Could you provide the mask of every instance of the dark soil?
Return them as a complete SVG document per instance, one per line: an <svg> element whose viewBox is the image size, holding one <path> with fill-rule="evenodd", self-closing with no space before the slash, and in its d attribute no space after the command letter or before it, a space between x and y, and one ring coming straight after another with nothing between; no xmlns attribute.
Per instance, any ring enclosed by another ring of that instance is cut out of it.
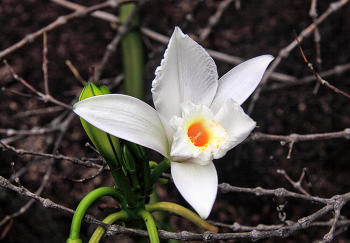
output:
<svg viewBox="0 0 350 243"><path fill-rule="evenodd" d="M247 142L230 151L224 158L215 162L218 170L219 181L242 187L259 187L273 189L281 187L297 192L283 176L277 173L277 169L284 169L293 180L298 180L303 168L307 168L307 177L312 186L310 190L303 181L302 186L313 195L326 198L349 192L350 153L349 140L341 139L302 142L294 144L290 159L287 159L289 146L282 146L277 142ZM279 51L294 40L293 30L299 33L313 23L309 13L310 1L295 0L285 1L262 0L258 1L242 1L240 10L232 2L208 38L200 44L211 49L246 59L265 54L278 55ZM256 131L270 134L287 135L294 133L307 134L341 131L350 126L350 110L349 99L324 86L320 87L317 94L313 94L315 82L276 89L267 89L262 92L251 115L259 127ZM84 79L88 79L90 74L89 67L99 63L107 46L116 34L110 23L88 16L72 20L48 33L48 65L50 92L56 99L69 104L82 87L66 65L66 60L70 60ZM232 224L236 222L248 226L281 224L276 207L285 203L286 219L296 221L317 211L322 207L307 201L275 198L270 196L258 197L254 195L238 193L219 194L209 219L223 223ZM199 35L217 9L221 1L162 1L150 0L143 7L141 12L142 26L170 37L176 25L194 37ZM61 16L72 12L49 1L2 0L0 4L0 52L18 42L26 36L51 23ZM9 229L2 242L65 242L68 236L72 215L56 210L42 207L37 201L26 212L13 220L11 227L6 228L10 223L0 226L0 232ZM86 168L67 161L56 161L49 182L41 196L73 209L88 192L100 186L113 186L113 180L108 172L84 184L71 181L66 178L81 179L96 174L96 169ZM350 62L350 5L349 4L332 14L320 25L322 66L319 71L331 69ZM23 97L8 91L1 91L1 129L29 130L35 127L45 126L63 111L25 116L26 111L56 106L36 99ZM49 159L27 155L21 157L10 151L0 151L0 175L9 179L13 173L11 162L15 162L14 169L18 174L24 168L29 168L20 176L21 184L34 193L40 185L48 165ZM18 49L5 57L16 73L37 89L44 92L42 65L42 38L38 38L32 42ZM59 148L59 153L73 158L98 157L90 148L83 146L89 140L76 116L68 129ZM150 89L156 67L160 64L166 46L143 35L145 46L147 102L152 103ZM299 78L313 74L305 65L299 50L296 48L283 60L275 71ZM15 148L48 153L52 152L53 144L50 140L58 138L54 135L26 136L9 144ZM7 215L18 211L29 200L5 188L0 188L0 221ZM309 242L320 240L329 231L329 227L311 227L294 233L286 239L276 238L265 239L260 242ZM0 84L6 89L27 94L32 94L27 88L12 78L5 66L0 64ZM158 192L162 200L176 202L189 208L172 183L158 187ZM105 68L101 79L112 78L122 73L121 53L118 49ZM350 94L350 71L327 77L328 82ZM201 232L197 227L174 215L167 217L175 231ZM316 48L312 36L301 42L305 55L316 66ZM350 242L350 232L339 230L333 242ZM86 242L94 227L84 223L82 227L83 241ZM217 61L220 76L232 69L232 65ZM317 12L322 15L332 1L318 1ZM94 209L88 212L100 219L112 211ZM94 0L76 0L80 4L89 6L102 2ZM119 236L105 242L127 241L127 237ZM349 216L349 206L345 205L342 211L344 218ZM151 158L159 162L162 158L154 152L150 152ZM111 93L122 92L122 86L116 86ZM107 9L106 11L117 14L117 9ZM268 80L269 87L279 82ZM100 203L114 203L104 198ZM1 138L6 139L10 137L2 132ZM328 215L321 220L327 221L333 215ZM249 100L242 106L246 110L249 104ZM232 232L224 227L220 232ZM250 240L231 241L234 242L250 242Z"/></svg>

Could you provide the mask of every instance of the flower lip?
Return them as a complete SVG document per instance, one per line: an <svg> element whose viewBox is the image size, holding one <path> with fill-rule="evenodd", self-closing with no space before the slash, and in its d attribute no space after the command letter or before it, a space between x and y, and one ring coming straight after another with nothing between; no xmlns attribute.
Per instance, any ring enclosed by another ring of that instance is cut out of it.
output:
<svg viewBox="0 0 350 243"><path fill-rule="evenodd" d="M185 161L191 158L193 158L196 163L202 164L206 164L215 157L217 152L221 149L222 146L226 147L226 143L230 143L228 134L223 126L218 122L214 120L214 115L206 105L195 105L191 102L185 102L181 105L182 109L182 117L174 116L169 125L175 130L174 138L170 155L179 159L174 161Z"/></svg>
<svg viewBox="0 0 350 243"><path fill-rule="evenodd" d="M193 144L197 147L201 147L207 145L207 142L208 144L210 138L209 133L206 126L202 123L204 122L193 122L189 127L187 131L187 134Z"/></svg>
<svg viewBox="0 0 350 243"><path fill-rule="evenodd" d="M208 119L210 120L203 120L195 121L188 126L187 133L188 137L194 146L196 150L200 150L205 151L209 146L214 151L224 144L228 138L227 132L218 121Z"/></svg>

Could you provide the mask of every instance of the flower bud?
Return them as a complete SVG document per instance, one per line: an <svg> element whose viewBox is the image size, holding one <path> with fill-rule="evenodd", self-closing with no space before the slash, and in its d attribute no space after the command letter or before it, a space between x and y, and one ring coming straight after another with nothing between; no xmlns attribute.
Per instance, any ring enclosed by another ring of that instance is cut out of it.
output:
<svg viewBox="0 0 350 243"><path fill-rule="evenodd" d="M147 148L144 147L140 145L127 141L125 141L125 144L128 146L132 153L137 159L142 160L148 157L148 153Z"/></svg>
<svg viewBox="0 0 350 243"><path fill-rule="evenodd" d="M124 145L122 148L122 152L123 164L128 171L132 173L136 171L136 166L134 157L132 152L129 147L125 144Z"/></svg>
<svg viewBox="0 0 350 243"><path fill-rule="evenodd" d="M148 153L148 149L142 146L125 140L122 143L122 153L124 166L126 167L129 172L132 179L134 185L136 185L135 181L137 180L137 188L141 189L143 195L148 195L152 189L152 185L150 185L150 173ZM132 177L137 175L137 179Z"/></svg>
<svg viewBox="0 0 350 243"><path fill-rule="evenodd" d="M111 135L97 128L86 121L84 119L80 118L83 126L86 132L94 145L101 155L106 161L111 168L119 168L122 166L119 162L121 158L120 142L118 138ZM106 94L110 94L110 92L106 86L101 84L95 84L91 82L88 82L83 89L79 98L79 101L94 96Z"/></svg>
<svg viewBox="0 0 350 243"><path fill-rule="evenodd" d="M149 167L148 152L146 148L130 142L122 140L103 131L97 128L81 118L81 122L86 132L96 148L107 163L110 168L113 177L119 189L125 197L128 207L136 207L138 198L148 196L153 186L149 184L150 171ZM79 101L94 96L106 94L111 94L107 87L101 84L94 84L89 82L84 88L79 98Z"/></svg>

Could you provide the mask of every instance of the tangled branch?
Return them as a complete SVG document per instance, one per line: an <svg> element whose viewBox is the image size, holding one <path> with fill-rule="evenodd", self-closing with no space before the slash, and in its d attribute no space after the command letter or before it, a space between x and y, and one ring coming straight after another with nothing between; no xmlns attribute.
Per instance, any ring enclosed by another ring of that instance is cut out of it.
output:
<svg viewBox="0 0 350 243"><path fill-rule="evenodd" d="M248 238L252 240L257 240L265 238L274 237L286 238L294 232L313 226L327 226L331 225L331 229L324 237L322 242L330 242L333 238L334 232L337 227L348 226L350 222L349 220L339 220L341 210L344 205L350 201L350 192L342 195L336 195L329 199L300 194L289 191L283 188L273 189L264 189L259 187L255 188L245 188L232 186L226 183L219 184L219 188L222 193L239 192L255 194L257 196L263 196L263 195L287 198L295 198L326 205L323 208L308 216L300 219L296 222L286 221L287 224L270 226L260 225L256 227L242 226L236 223L233 226L212 222L214 225L228 227L235 231L250 231L239 233L221 233L205 232L201 234L193 233L186 231L175 233L160 230L158 231L160 239L173 239L185 241L201 240L204 242L211 242L219 240L236 239L244 239ZM0 185L16 192L23 196L29 197L41 203L44 207L58 209L62 211L74 214L74 210L65 207L55 203L48 199L43 198L22 187L16 187L0 175ZM123 234L142 236L149 236L147 231L131 229L116 225L107 225L100 221L90 215L85 215L84 220L89 223L92 223L105 228L107 230L104 236L110 237ZM333 220L326 222L313 222L322 216L330 212L334 212L334 216Z"/></svg>

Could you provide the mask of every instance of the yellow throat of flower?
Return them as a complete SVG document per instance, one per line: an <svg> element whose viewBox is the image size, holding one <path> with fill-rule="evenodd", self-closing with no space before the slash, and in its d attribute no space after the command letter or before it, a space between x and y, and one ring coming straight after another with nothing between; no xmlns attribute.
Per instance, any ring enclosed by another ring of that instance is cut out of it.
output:
<svg viewBox="0 0 350 243"><path fill-rule="evenodd" d="M187 131L187 134L191 141L195 146L200 147L204 146L208 143L210 136L209 132L203 122L195 122L190 125Z"/></svg>
<svg viewBox="0 0 350 243"><path fill-rule="evenodd" d="M187 135L191 142L199 149L204 150L210 145L214 146L217 150L228 138L228 135L225 129L217 122L213 120L196 120L191 122L187 127Z"/></svg>

